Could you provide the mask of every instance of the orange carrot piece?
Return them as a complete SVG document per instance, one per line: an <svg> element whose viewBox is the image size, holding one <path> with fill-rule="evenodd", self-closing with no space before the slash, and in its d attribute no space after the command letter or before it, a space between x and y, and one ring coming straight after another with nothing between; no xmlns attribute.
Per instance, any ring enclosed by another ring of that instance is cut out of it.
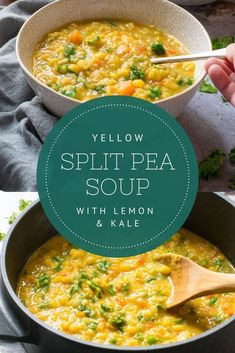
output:
<svg viewBox="0 0 235 353"><path fill-rule="evenodd" d="M137 52L140 54L146 54L147 52L147 48L143 46L141 46L137 48Z"/></svg>
<svg viewBox="0 0 235 353"><path fill-rule="evenodd" d="M128 80L130 81L123 81L119 82L118 93L119 95L132 96L134 94L135 90L135 88L132 82L132 81Z"/></svg>
<svg viewBox="0 0 235 353"><path fill-rule="evenodd" d="M147 254L145 254L141 256L138 261L138 264L141 265L145 263L147 259Z"/></svg>
<svg viewBox="0 0 235 353"><path fill-rule="evenodd" d="M147 322L149 323L145 323L147 324L145 325L147 329L149 329L153 327L154 325L154 323L152 322Z"/></svg>
<svg viewBox="0 0 235 353"><path fill-rule="evenodd" d="M116 300L117 303L121 306L122 306L126 305L127 301L125 299L117 297Z"/></svg>
<svg viewBox="0 0 235 353"><path fill-rule="evenodd" d="M167 52L167 54L175 54L178 52L176 50L172 49L168 49Z"/></svg>
<svg viewBox="0 0 235 353"><path fill-rule="evenodd" d="M74 44L80 44L82 42L83 38L82 34L77 30L74 30L69 36L69 41Z"/></svg>
<svg viewBox="0 0 235 353"><path fill-rule="evenodd" d="M232 307L228 304L224 304L223 306L223 310L228 316L232 316L234 313L234 311Z"/></svg>

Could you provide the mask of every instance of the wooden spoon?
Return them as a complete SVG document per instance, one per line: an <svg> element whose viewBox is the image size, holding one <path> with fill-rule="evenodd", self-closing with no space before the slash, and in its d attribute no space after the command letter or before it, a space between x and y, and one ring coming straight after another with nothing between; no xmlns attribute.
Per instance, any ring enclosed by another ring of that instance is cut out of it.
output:
<svg viewBox="0 0 235 353"><path fill-rule="evenodd" d="M223 59L221 58L226 58L226 48L222 49L220 49L211 51L203 52L195 54L192 54L180 56L175 56L163 57L151 58L150 60L152 64L160 64L169 63L180 62L193 61L204 60L213 57Z"/></svg>
<svg viewBox="0 0 235 353"><path fill-rule="evenodd" d="M235 292L235 274L227 274L211 271L200 266L191 260L182 256L174 254L168 254L160 257L158 262L162 262L171 268L171 276L172 292L171 296L166 304L167 308L171 308L175 306L183 303L188 300L206 295L227 292Z"/></svg>

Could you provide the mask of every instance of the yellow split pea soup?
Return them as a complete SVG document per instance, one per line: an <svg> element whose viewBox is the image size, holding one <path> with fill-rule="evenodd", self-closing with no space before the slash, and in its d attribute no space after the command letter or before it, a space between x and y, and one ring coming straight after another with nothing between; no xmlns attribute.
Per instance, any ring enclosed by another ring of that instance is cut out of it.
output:
<svg viewBox="0 0 235 353"><path fill-rule="evenodd" d="M73 24L49 34L36 48L33 59L33 75L46 85L66 96L82 101L106 95L124 95L137 97L153 102L172 96L184 90L193 84L195 67L194 63L179 63L155 65L150 64L150 58L154 56L167 56L188 54L188 49L174 37L162 32L152 25L144 25L123 21L104 21Z"/></svg>
<svg viewBox="0 0 235 353"><path fill-rule="evenodd" d="M167 253L174 253L183 255L213 271L224 272L233 272L232 266L222 253L214 246L204 239L185 230L180 230L170 241L150 252L137 256L126 258L106 258L88 253L73 246L60 236L55 236L35 251L26 264L19 279L17 291L19 297L26 307L41 320L63 332L85 340L106 344L113 344L123 346L143 346L173 342L188 339L221 323L235 313L235 293L213 295L192 300L180 307L173 310L164 309L171 292L170 281L171 269L158 262L159 255Z"/></svg>

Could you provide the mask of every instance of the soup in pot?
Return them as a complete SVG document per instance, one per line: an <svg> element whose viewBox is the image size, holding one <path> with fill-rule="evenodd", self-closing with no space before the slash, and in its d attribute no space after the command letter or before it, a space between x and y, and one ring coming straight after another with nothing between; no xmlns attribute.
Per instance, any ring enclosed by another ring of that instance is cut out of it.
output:
<svg viewBox="0 0 235 353"><path fill-rule="evenodd" d="M219 249L199 236L182 229L163 245L150 252L140 255L127 258L107 258L88 253L69 244L65 239L58 235L50 239L32 254L25 266L19 279L17 291L19 297L28 310L38 318L58 330L84 340L105 344L112 344L122 346L144 346L174 342L191 338L221 323L235 313L235 293L212 295L192 300L177 308L169 310L164 308L171 292L170 278L171 274L171 268L158 262L160 254L171 253L176 253L187 257L210 270L229 273L233 272L233 267Z"/></svg>

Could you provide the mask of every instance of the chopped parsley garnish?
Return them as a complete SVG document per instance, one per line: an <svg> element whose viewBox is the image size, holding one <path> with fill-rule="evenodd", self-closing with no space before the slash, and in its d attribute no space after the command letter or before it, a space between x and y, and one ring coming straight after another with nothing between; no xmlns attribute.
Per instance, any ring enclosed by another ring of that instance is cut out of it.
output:
<svg viewBox="0 0 235 353"><path fill-rule="evenodd" d="M218 258L214 260L213 263L217 270L220 271L221 271L223 266L224 260L219 258Z"/></svg>
<svg viewBox="0 0 235 353"><path fill-rule="evenodd" d="M200 92L212 94L216 94L218 90L216 90L218 89L206 80L204 80L201 85L200 88Z"/></svg>
<svg viewBox="0 0 235 353"><path fill-rule="evenodd" d="M64 74L68 72L69 71L68 66L67 64L62 64L57 66L57 71L62 74Z"/></svg>
<svg viewBox="0 0 235 353"><path fill-rule="evenodd" d="M109 343L112 344L117 344L117 339L115 338L111 338L113 339L110 339Z"/></svg>
<svg viewBox="0 0 235 353"><path fill-rule="evenodd" d="M75 89L71 90L73 89L69 90L61 90L60 93L71 98L74 98L76 95L76 90Z"/></svg>
<svg viewBox="0 0 235 353"><path fill-rule="evenodd" d="M39 303L38 308L42 310L46 310L50 309L50 303L49 302L45 302L40 304Z"/></svg>
<svg viewBox="0 0 235 353"><path fill-rule="evenodd" d="M98 277L98 272L97 271L93 271L92 276L92 278L94 278Z"/></svg>
<svg viewBox="0 0 235 353"><path fill-rule="evenodd" d="M88 306L81 304L80 305L78 308L80 311L84 312L85 316L87 317L91 317L92 315L92 311Z"/></svg>
<svg viewBox="0 0 235 353"><path fill-rule="evenodd" d="M8 217L8 222L9 224L13 224L13 223L17 217L18 215L18 213L17 212L13 212L9 218Z"/></svg>
<svg viewBox="0 0 235 353"><path fill-rule="evenodd" d="M98 324L98 322L97 321L93 321L88 324L88 328L94 331L96 331Z"/></svg>
<svg viewBox="0 0 235 353"><path fill-rule="evenodd" d="M81 288L79 284L75 285L74 285L70 288L69 293L70 298L72 298L73 295L79 292Z"/></svg>
<svg viewBox="0 0 235 353"><path fill-rule="evenodd" d="M227 36L218 38L214 38L212 41L212 44L213 50L225 48L230 44L235 43L235 35L233 36Z"/></svg>
<svg viewBox="0 0 235 353"><path fill-rule="evenodd" d="M200 162L199 170L199 174L201 178L206 179L208 180L210 176L215 177L219 176L219 170L225 158L228 157L232 166L235 166L235 147L233 147L228 154L226 154L222 151L218 149L213 150L207 158ZM228 186L230 189L235 190L235 173L228 179L230 183Z"/></svg>
<svg viewBox="0 0 235 353"><path fill-rule="evenodd" d="M89 277L87 273L83 271L81 271L78 277L79 282L83 282L85 280L89 280Z"/></svg>
<svg viewBox="0 0 235 353"><path fill-rule="evenodd" d="M111 47L107 47L105 50L105 52L110 53L114 52L113 51L113 48Z"/></svg>
<svg viewBox="0 0 235 353"><path fill-rule="evenodd" d="M214 149L209 155L209 156L200 162L199 171L200 178L207 179L211 176L213 177L217 177L219 173L220 166L221 166L226 156L226 154L218 149Z"/></svg>
<svg viewBox="0 0 235 353"><path fill-rule="evenodd" d="M28 200L28 201L21 199L20 199L18 203L18 211L15 212L15 210L8 218L8 222L9 224L13 224L13 223L19 214L23 211L24 211L25 208L30 205L32 201ZM0 241L5 237L5 233L4 232L0 232Z"/></svg>
<svg viewBox="0 0 235 353"><path fill-rule="evenodd" d="M130 71L130 79L133 80L140 79L144 79L144 77L145 75L143 70L139 69L134 65L132 65Z"/></svg>
<svg viewBox="0 0 235 353"><path fill-rule="evenodd" d="M63 263L61 263L63 262L59 263L52 269L56 272L60 272L61 271L63 267Z"/></svg>
<svg viewBox="0 0 235 353"><path fill-rule="evenodd" d="M166 51L164 47L161 43L153 43L151 46L151 48L152 52L158 55L163 55L167 52Z"/></svg>
<svg viewBox="0 0 235 353"><path fill-rule="evenodd" d="M175 320L175 324L180 325L184 322L184 319L182 318L177 319Z"/></svg>
<svg viewBox="0 0 235 353"><path fill-rule="evenodd" d="M64 259L58 256L53 256L52 259L53 262L57 263L63 261Z"/></svg>
<svg viewBox="0 0 235 353"><path fill-rule="evenodd" d="M92 281L89 282L89 286L98 298L101 298L103 294L103 290L96 282L92 280Z"/></svg>
<svg viewBox="0 0 235 353"><path fill-rule="evenodd" d="M146 341L148 343L146 344L152 345L157 343L157 338L153 336L149 336Z"/></svg>
<svg viewBox="0 0 235 353"><path fill-rule="evenodd" d="M149 283L157 279L154 277L149 277L148 279L147 277L146 283Z"/></svg>
<svg viewBox="0 0 235 353"><path fill-rule="evenodd" d="M189 79L179 79L177 82L178 85L181 86L189 86L193 84L194 82L195 81L191 78L187 78Z"/></svg>
<svg viewBox="0 0 235 353"><path fill-rule="evenodd" d="M124 328L127 323L126 319L125 318L125 314L123 313L119 313L118 315L111 318L110 322L112 326L118 330L123 332L124 330Z"/></svg>
<svg viewBox="0 0 235 353"><path fill-rule="evenodd" d="M231 190L235 190L235 174L229 178L229 183L230 181L229 187Z"/></svg>
<svg viewBox="0 0 235 353"><path fill-rule="evenodd" d="M38 288L43 289L49 290L47 289L49 289L50 281L50 276L46 274L40 274L40 276L38 278Z"/></svg>
<svg viewBox="0 0 235 353"><path fill-rule="evenodd" d="M235 147L234 147L230 150L229 154L229 158L232 165L235 165Z"/></svg>
<svg viewBox="0 0 235 353"><path fill-rule="evenodd" d="M200 259L198 263L199 263L200 266L207 267L209 264L208 260L204 258L205 259Z"/></svg>
<svg viewBox="0 0 235 353"><path fill-rule="evenodd" d="M158 87L153 87L155 88L151 88L149 93L149 97L153 99L158 98L162 95L162 90Z"/></svg>
<svg viewBox="0 0 235 353"><path fill-rule="evenodd" d="M116 289L115 291L114 287L113 284L109 285L108 290L108 291L111 295L115 295L116 293Z"/></svg>
<svg viewBox="0 0 235 353"><path fill-rule="evenodd" d="M19 201L19 211L21 212L33 202L29 200L28 201L21 199Z"/></svg>
<svg viewBox="0 0 235 353"><path fill-rule="evenodd" d="M79 275L78 274L77 283L70 288L69 293L70 298L75 294L79 292L80 292L80 291L82 287L83 282L86 281L90 279L86 272L82 271L81 271Z"/></svg>
<svg viewBox="0 0 235 353"><path fill-rule="evenodd" d="M63 267L63 265L64 259L58 256L54 256L53 258L52 256L52 261L56 264L54 268L53 269L54 271L59 272Z"/></svg>
<svg viewBox="0 0 235 353"><path fill-rule="evenodd" d="M101 311L100 309L101 313L111 312L109 311L111 311L111 307L108 306L104 304L101 304Z"/></svg>
<svg viewBox="0 0 235 353"><path fill-rule="evenodd" d="M144 315L142 313L137 316L138 321L143 322L144 320Z"/></svg>
<svg viewBox="0 0 235 353"><path fill-rule="evenodd" d="M127 294L129 293L130 289L130 283L129 282L122 286L122 290L121 288L122 293Z"/></svg>
<svg viewBox="0 0 235 353"><path fill-rule="evenodd" d="M209 301L209 305L212 306L214 306L218 300L218 298L214 297L212 297Z"/></svg>
<svg viewBox="0 0 235 353"><path fill-rule="evenodd" d="M107 273L108 270L111 265L111 263L109 261L105 260L101 260L98 264L98 270L103 273Z"/></svg>
<svg viewBox="0 0 235 353"><path fill-rule="evenodd" d="M87 41L88 45L90 46L94 46L98 44L100 40L100 36L99 35L95 35L92 40Z"/></svg>
<svg viewBox="0 0 235 353"><path fill-rule="evenodd" d="M214 321L218 322L216 323L220 323L224 320L223 319L221 316L217 315L218 316L214 316Z"/></svg>
<svg viewBox="0 0 235 353"><path fill-rule="evenodd" d="M106 91L106 86L104 85L96 85L98 86L94 86L93 89L94 90L97 92L101 93L105 93Z"/></svg>
<svg viewBox="0 0 235 353"><path fill-rule="evenodd" d="M164 308L161 304L157 304L157 309L160 310L164 310Z"/></svg>
<svg viewBox="0 0 235 353"><path fill-rule="evenodd" d="M189 78L187 81L187 85L190 85L188 86L193 85L194 81L194 79L193 78Z"/></svg>
<svg viewBox="0 0 235 353"><path fill-rule="evenodd" d="M137 333L135 336L136 339L141 342L144 340L144 335L141 333Z"/></svg>
<svg viewBox="0 0 235 353"><path fill-rule="evenodd" d="M72 44L67 44L65 48L64 53L66 57L71 57L69 56L75 55L76 51L76 49L74 45Z"/></svg>
<svg viewBox="0 0 235 353"><path fill-rule="evenodd" d="M165 295L163 291L161 289L157 291L156 294L158 296L164 296Z"/></svg>

